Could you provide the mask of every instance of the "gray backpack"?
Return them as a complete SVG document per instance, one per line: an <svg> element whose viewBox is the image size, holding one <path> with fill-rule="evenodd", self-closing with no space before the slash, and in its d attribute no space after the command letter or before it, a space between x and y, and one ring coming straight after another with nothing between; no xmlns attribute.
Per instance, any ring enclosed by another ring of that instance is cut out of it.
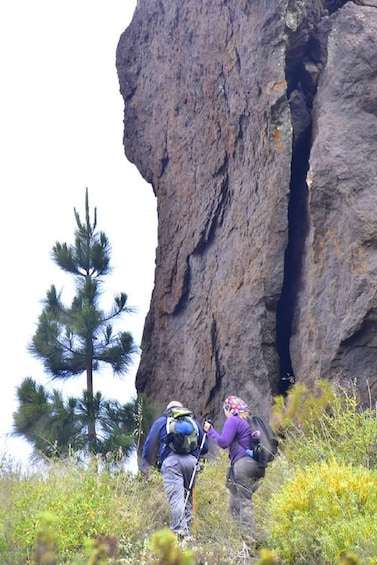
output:
<svg viewBox="0 0 377 565"><path fill-rule="evenodd" d="M259 468L266 467L269 462L272 462L278 452L278 440L265 417L259 416L252 416L248 419L251 431L252 441L251 449L253 453L253 457L258 463Z"/></svg>
<svg viewBox="0 0 377 565"><path fill-rule="evenodd" d="M198 447L199 435L199 430L192 413L188 409L179 407L174 407L168 410L167 415L166 429L167 433L167 444L173 452L180 454L185 454L192 453Z"/></svg>

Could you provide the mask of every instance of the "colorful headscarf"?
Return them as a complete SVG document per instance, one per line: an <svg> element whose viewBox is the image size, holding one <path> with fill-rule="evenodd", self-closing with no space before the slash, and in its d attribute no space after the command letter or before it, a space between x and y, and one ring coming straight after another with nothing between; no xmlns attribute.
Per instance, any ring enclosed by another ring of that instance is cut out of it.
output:
<svg viewBox="0 0 377 565"><path fill-rule="evenodd" d="M238 397L231 395L226 398L223 404L223 408L227 410L231 410L232 414L235 415L245 412L249 413L250 411L249 407L248 406L243 400Z"/></svg>

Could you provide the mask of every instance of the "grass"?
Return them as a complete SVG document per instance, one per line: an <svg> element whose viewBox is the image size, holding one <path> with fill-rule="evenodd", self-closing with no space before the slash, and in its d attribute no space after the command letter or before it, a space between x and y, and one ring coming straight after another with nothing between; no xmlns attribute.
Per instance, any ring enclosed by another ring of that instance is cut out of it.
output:
<svg viewBox="0 0 377 565"><path fill-rule="evenodd" d="M167 526L169 522L169 511L159 473L154 471L147 480L115 468L99 471L96 461L84 468L73 459L52 463L45 472L24 474L5 457L0 462L0 564L5 565L99 565L103 564L220 565L235 565L249 563L264 565L336 564L340 563L377 565L377 520L374 514L377 502L376 447L377 429L376 413L369 411L359 412L355 397L332 391L326 383L311 394L303 387L294 387L285 401L277 400L274 410L275 427L282 436L280 456L269 466L264 482L253 498L255 521L259 527L259 548L246 545L237 526L228 513L228 494L224 484L228 463L225 451L206 462L198 475L195 499L194 541L183 547L178 545Z"/></svg>

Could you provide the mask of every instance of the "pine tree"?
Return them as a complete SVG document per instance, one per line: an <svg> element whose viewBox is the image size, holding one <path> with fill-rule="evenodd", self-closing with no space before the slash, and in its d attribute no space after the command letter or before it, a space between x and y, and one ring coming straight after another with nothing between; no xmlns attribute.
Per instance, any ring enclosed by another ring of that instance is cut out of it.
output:
<svg viewBox="0 0 377 565"><path fill-rule="evenodd" d="M121 293L115 297L112 309L106 313L100 307L100 301L104 279L111 271L110 264L110 244L105 234L97 229L97 211L94 207L94 216L92 224L90 219L88 189L86 189L85 204L85 222L81 221L79 213L73 208L77 226L74 245L56 242L52 251L52 259L62 270L75 277L76 293L70 305L66 307L54 284L48 290L41 315L29 349L32 354L43 362L46 372L54 379L68 379L86 372L86 399L88 442L90 448L94 453L97 448L96 419L96 402L93 386L93 373L103 365L110 365L115 375L123 376L127 371L132 361L132 356L137 350L132 335L128 332L114 333L112 322L122 314L134 311L127 304L127 294Z"/></svg>
<svg viewBox="0 0 377 565"><path fill-rule="evenodd" d="M14 422L15 434L23 437L33 444L35 453L41 454L49 458L61 457L73 453L78 454L87 452L89 448L87 430L89 414L89 397L85 390L80 398L70 398L64 399L60 391L56 390L48 391L41 385L37 384L31 377L27 377L17 389L17 395L19 402L18 410L14 413ZM138 411L140 400L133 400L122 406L117 400L106 400L100 392L96 392L92 400L94 417L100 431L96 439L96 452L104 455L111 453L120 453L126 457L135 449L138 429ZM143 416L150 424L149 409Z"/></svg>

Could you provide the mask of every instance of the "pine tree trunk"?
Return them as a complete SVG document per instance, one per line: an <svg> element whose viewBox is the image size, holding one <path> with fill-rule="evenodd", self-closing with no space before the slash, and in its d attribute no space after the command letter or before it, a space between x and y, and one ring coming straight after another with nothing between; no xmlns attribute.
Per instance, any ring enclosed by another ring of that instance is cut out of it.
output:
<svg viewBox="0 0 377 565"><path fill-rule="evenodd" d="M95 452L96 448L96 441L95 418L94 409L93 386L93 372L92 361L88 359L86 372L87 374L87 383L88 405L88 438L89 448L91 452Z"/></svg>

